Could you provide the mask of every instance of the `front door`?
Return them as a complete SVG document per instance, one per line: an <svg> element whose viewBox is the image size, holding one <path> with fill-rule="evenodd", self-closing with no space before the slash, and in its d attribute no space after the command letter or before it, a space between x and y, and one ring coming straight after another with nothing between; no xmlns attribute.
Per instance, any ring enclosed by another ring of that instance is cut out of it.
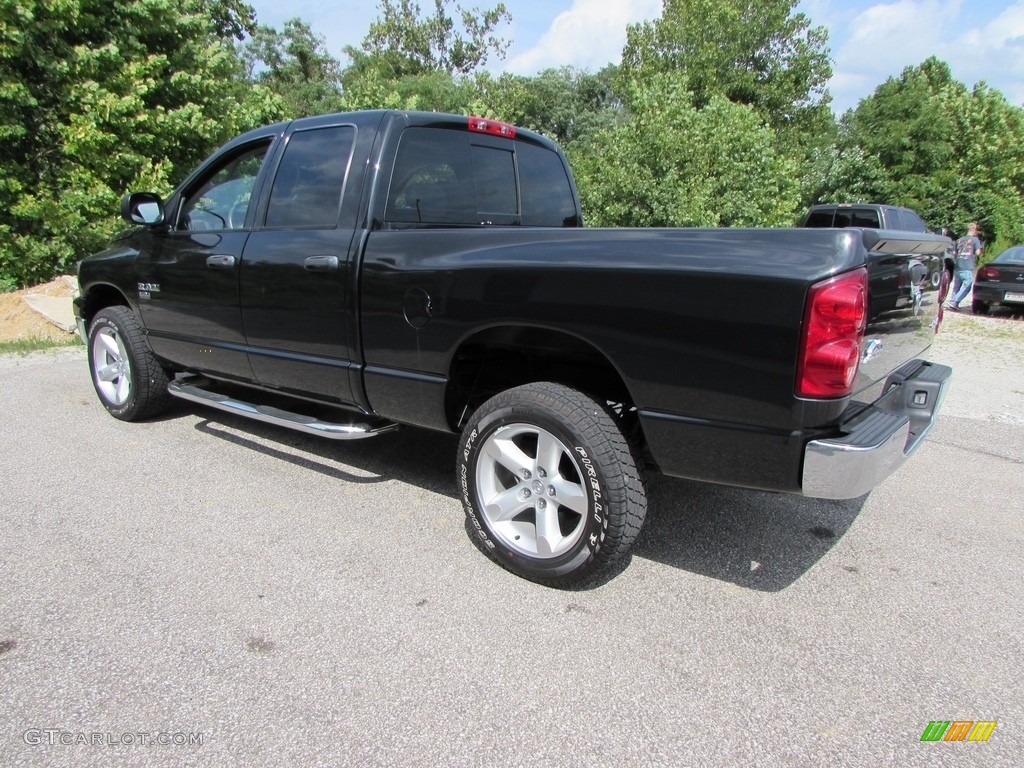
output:
<svg viewBox="0 0 1024 768"><path fill-rule="evenodd" d="M248 359L239 299L239 278L243 253L249 233L247 221L254 186L271 140L266 139L230 152L182 192L169 231L152 233L152 246L139 255L137 266L140 311L154 352L190 368L233 379L252 381L253 375Z"/></svg>

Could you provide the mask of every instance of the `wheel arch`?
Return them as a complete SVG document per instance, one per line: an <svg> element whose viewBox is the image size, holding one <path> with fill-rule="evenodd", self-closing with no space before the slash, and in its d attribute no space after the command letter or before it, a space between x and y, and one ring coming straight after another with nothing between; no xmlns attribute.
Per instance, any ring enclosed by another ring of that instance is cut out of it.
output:
<svg viewBox="0 0 1024 768"><path fill-rule="evenodd" d="M480 330L464 339L452 355L445 398L445 408L449 424L458 431L473 411L495 394L524 384L545 381L566 385L586 394L599 401L611 403L624 414L631 410L635 404L624 377L608 356L590 342L569 332L539 326L521 325L502 325Z"/></svg>
<svg viewBox="0 0 1024 768"><path fill-rule="evenodd" d="M113 306L124 306L130 309L138 316L138 312L121 289L109 283L100 283L89 286L75 302L78 308L80 315L88 328L96 314L103 309Z"/></svg>

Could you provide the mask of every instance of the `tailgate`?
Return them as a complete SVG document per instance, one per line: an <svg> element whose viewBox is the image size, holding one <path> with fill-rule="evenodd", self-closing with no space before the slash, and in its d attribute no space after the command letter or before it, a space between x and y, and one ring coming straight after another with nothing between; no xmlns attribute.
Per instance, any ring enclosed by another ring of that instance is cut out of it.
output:
<svg viewBox="0 0 1024 768"><path fill-rule="evenodd" d="M927 233L864 229L862 233L864 245L868 252L868 323L862 347L860 365L854 385L854 395L861 400L874 400L880 392L868 392L870 388L881 385L889 375L909 361L922 357L932 341L939 324L946 280L942 280L946 250L952 241L943 236Z"/></svg>

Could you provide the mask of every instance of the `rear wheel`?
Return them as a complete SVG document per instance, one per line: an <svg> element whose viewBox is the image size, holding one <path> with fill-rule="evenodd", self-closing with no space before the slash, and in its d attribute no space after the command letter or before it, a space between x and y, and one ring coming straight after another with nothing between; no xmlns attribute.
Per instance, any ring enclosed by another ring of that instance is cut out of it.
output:
<svg viewBox="0 0 1024 768"><path fill-rule="evenodd" d="M152 353L133 312L125 306L111 306L98 311L90 326L88 354L90 371L94 387L101 402L111 415L124 421L135 421L156 415L167 408L171 399L167 389L169 379L167 373Z"/></svg>
<svg viewBox="0 0 1024 768"><path fill-rule="evenodd" d="M463 432L458 457L457 478L469 523L483 550L504 567L520 576L554 586L567 586L585 579L625 555L640 531L647 505L642 473L624 435L608 411L586 395L557 383L536 383L506 391L490 399L473 415Z"/></svg>
<svg viewBox="0 0 1024 768"><path fill-rule="evenodd" d="M972 302L972 310L974 314L983 315L989 314L990 306L988 303L974 299Z"/></svg>

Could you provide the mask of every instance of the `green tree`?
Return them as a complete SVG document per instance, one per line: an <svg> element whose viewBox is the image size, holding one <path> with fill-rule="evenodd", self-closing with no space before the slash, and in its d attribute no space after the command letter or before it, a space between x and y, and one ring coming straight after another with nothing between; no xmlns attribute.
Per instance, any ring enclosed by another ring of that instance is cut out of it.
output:
<svg viewBox="0 0 1024 768"><path fill-rule="evenodd" d="M432 14L424 15L419 4L408 0L383 0L379 8L381 14L372 24L359 49L350 45L344 50L350 61L341 74L343 109L390 108L465 112L474 101L477 89L471 76L485 64L492 54L502 58L509 44L496 34L497 27L512 20L502 3L482 13L478 8L468 11L457 5L450 13L451 0L434 0Z"/></svg>
<svg viewBox="0 0 1024 768"><path fill-rule="evenodd" d="M379 69L385 78L390 79L441 71L456 75L466 75L482 67L492 54L503 59L509 43L494 33L498 26L512 20L502 2L489 11L467 10L459 5L454 6L458 21L448 12L453 0L434 0L433 15L423 16L419 3L408 0L381 0L379 17L372 23L362 43L362 53L350 47L346 51L352 59L356 73L368 67Z"/></svg>
<svg viewBox="0 0 1024 768"><path fill-rule="evenodd" d="M844 117L846 152L856 145L865 156L875 159L885 175L875 190L881 201L912 207L929 221L946 221L950 215L947 198L956 174L956 149L957 129L949 106L967 92L965 88L953 80L948 65L932 57L919 66L906 68L899 78L890 78L859 104L857 109Z"/></svg>
<svg viewBox="0 0 1024 768"><path fill-rule="evenodd" d="M866 152L862 147L847 139L840 139L837 144L814 152L805 168L803 187L808 193L806 202L872 202L885 199L884 191L888 176L877 157Z"/></svg>
<svg viewBox="0 0 1024 768"><path fill-rule="evenodd" d="M986 248L985 259L992 258L1011 244L1024 242L1024 109L1009 103L1001 92L979 82L970 93L959 92L948 106L956 126L956 156L955 175L948 191L950 219L957 232L963 232L970 221L979 221L982 233L993 247Z"/></svg>
<svg viewBox="0 0 1024 768"><path fill-rule="evenodd" d="M248 6L234 1L194 0L6 0L0 7L0 278L22 284L37 282L72 267L76 260L101 247L117 226L117 200L129 187L167 189L213 147L242 130L267 121L281 107L266 89L243 87L237 57L222 33L247 30Z"/></svg>
<svg viewBox="0 0 1024 768"><path fill-rule="evenodd" d="M629 27L621 64L622 76L630 81L672 71L685 73L696 109L702 108L716 96L756 109L777 130L794 127L800 130L822 126L831 121L827 83L832 75L825 27L813 27L804 13L794 13L798 0L665 0L661 18Z"/></svg>
<svg viewBox="0 0 1024 768"><path fill-rule="evenodd" d="M717 94L699 108L682 75L661 75L634 88L627 96L633 113L621 124L598 131L591 140L574 145L570 152L587 222L599 226L776 226L790 224L799 201L796 163L777 150L773 132L750 105L737 104Z"/></svg>
<svg viewBox="0 0 1024 768"><path fill-rule="evenodd" d="M971 90L953 78L948 65L932 56L920 65L905 68L901 75L887 80L843 118L843 132L837 155L862 159L857 167L837 165L822 189L837 201L853 187L869 190L874 201L914 207L932 226L948 226L961 235L970 221L980 221L985 238L1007 243L1024 241L1024 110L1008 103L1003 95L981 83ZM987 255L995 255L999 248L990 248Z"/></svg>
<svg viewBox="0 0 1024 768"><path fill-rule="evenodd" d="M217 37L225 39L232 38L241 41L247 36L253 34L256 28L256 14L254 9L242 0L195 0L194 7L209 18Z"/></svg>
<svg viewBox="0 0 1024 768"><path fill-rule="evenodd" d="M260 25L240 48L248 76L251 80L268 88L280 97L285 106L285 114L289 117L300 117L337 111L341 103L341 66L339 61L327 53L324 38L315 34L307 23L297 17L286 21L282 32L266 25Z"/></svg>

